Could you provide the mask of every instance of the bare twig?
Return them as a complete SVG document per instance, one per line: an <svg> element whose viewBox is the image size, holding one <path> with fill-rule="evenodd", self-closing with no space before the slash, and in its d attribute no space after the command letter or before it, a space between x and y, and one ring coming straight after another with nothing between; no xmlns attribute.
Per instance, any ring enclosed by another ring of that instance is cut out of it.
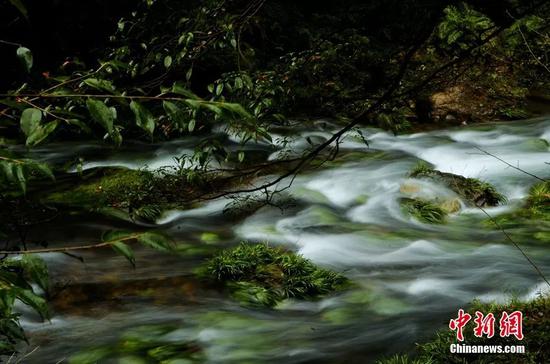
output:
<svg viewBox="0 0 550 364"><path fill-rule="evenodd" d="M514 241L511 237L493 217L481 206L477 206L491 221L504 235L508 241L512 243L516 249L520 251L525 258L532 266L538 274L550 288L550 283L544 274L531 258L526 254L524 250L520 247L518 243Z"/></svg>
<svg viewBox="0 0 550 364"><path fill-rule="evenodd" d="M54 248L33 249L29 250L9 251L10 250L0 251L0 254L9 254L13 255L22 254L51 253L56 253L54 252L64 253L69 251L80 250L84 250L97 248L109 246L117 242L134 240L143 234L141 233L137 233L124 237L114 240L99 243L91 244L86 244L74 246Z"/></svg>
<svg viewBox="0 0 550 364"><path fill-rule="evenodd" d="M499 157L495 155L476 146L475 148L483 153L496 159L500 161L510 167L519 171L536 179L540 181L545 182L549 180L537 176L518 167L511 164Z"/></svg>

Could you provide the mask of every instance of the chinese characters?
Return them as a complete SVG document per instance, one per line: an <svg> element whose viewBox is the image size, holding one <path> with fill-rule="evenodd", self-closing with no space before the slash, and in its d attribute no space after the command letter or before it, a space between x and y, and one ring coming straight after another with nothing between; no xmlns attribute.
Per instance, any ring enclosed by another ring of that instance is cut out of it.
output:
<svg viewBox="0 0 550 364"><path fill-rule="evenodd" d="M523 327L522 329L523 315L521 311L515 311L511 313L503 311L499 320L499 333L500 337L504 337L515 336L517 340L523 340ZM495 317L493 313L485 315L481 311L476 311L474 321L475 325L474 330L474 336L480 338L484 336L491 339L495 333ZM457 318L449 320L449 328L456 332L457 341L464 341L464 335L463 330L466 325L472 318L471 314L465 313L463 309L459 309Z"/></svg>

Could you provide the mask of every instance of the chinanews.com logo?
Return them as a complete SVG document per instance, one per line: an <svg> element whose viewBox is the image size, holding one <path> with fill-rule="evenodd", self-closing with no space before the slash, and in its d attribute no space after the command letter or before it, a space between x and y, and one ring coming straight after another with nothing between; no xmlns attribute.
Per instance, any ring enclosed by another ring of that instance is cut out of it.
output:
<svg viewBox="0 0 550 364"><path fill-rule="evenodd" d="M525 345L475 345L461 344L464 340L464 329L466 325L472 318L471 314L465 313L463 309L459 309L457 318L450 320L449 327L452 331L456 331L456 337L459 343L450 345L450 352L458 354L498 354L502 353L517 354L521 354L525 353ZM500 316L498 323L499 327L499 337L504 338L514 336L519 342L524 338L522 325L523 321L523 315L521 311L515 311L511 313L503 311ZM485 337L489 339L495 336L495 325L496 319L494 313L489 313L486 315L480 311L476 311L474 321L475 326L473 330L474 336L478 338Z"/></svg>

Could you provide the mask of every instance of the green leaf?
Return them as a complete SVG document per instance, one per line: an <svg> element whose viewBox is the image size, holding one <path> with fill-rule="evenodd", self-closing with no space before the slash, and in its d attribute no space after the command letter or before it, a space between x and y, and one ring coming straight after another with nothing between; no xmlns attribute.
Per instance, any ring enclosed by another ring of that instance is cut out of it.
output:
<svg viewBox="0 0 550 364"><path fill-rule="evenodd" d="M164 64L165 68L169 69L172 64L172 57L168 55L164 59Z"/></svg>
<svg viewBox="0 0 550 364"><path fill-rule="evenodd" d="M103 233L102 237L102 241L105 242L112 242L120 240L128 239L129 237L133 235L133 233L129 231L121 230L110 230L112 231L107 231Z"/></svg>
<svg viewBox="0 0 550 364"><path fill-rule="evenodd" d="M16 164L18 165L14 165L14 170L16 178L20 188L25 195L26 192L26 178L24 172L23 166L20 164Z"/></svg>
<svg viewBox="0 0 550 364"><path fill-rule="evenodd" d="M26 72L29 73L33 65L33 57L32 53L29 48L23 47L19 47L16 52L17 56L20 60L25 68Z"/></svg>
<svg viewBox="0 0 550 364"><path fill-rule="evenodd" d="M245 110L243 106L237 103L219 103L219 106L224 109L232 113L242 117L246 119L250 119L253 118L251 114L247 111Z"/></svg>
<svg viewBox="0 0 550 364"><path fill-rule="evenodd" d="M5 318L7 319L0 319L0 331L4 335L11 339L22 340L26 341L26 337L22 328L15 319L11 319Z"/></svg>
<svg viewBox="0 0 550 364"><path fill-rule="evenodd" d="M190 120L190 121L188 125L188 130L189 132L193 132L194 129L196 124L196 120L194 119Z"/></svg>
<svg viewBox="0 0 550 364"><path fill-rule="evenodd" d="M178 103L167 101L163 101L163 107L170 120L181 128L184 126L188 119L187 115L182 107Z"/></svg>
<svg viewBox="0 0 550 364"><path fill-rule="evenodd" d="M33 108L26 108L22 113L20 119L20 125L21 129L27 137L39 126L42 119L42 113L39 109Z"/></svg>
<svg viewBox="0 0 550 364"><path fill-rule="evenodd" d="M143 233L136 239L143 245L157 250L164 251L168 251L172 250L172 243L168 239L161 235L153 233Z"/></svg>
<svg viewBox="0 0 550 364"><path fill-rule="evenodd" d="M7 180L11 182L15 181L14 170L14 164L6 161L2 161L1 163L0 161L0 166L6 179Z"/></svg>
<svg viewBox="0 0 550 364"><path fill-rule="evenodd" d="M239 162L243 163L241 162L243 162L245 158L245 154L244 151L240 151L238 154L238 158Z"/></svg>
<svg viewBox="0 0 550 364"><path fill-rule="evenodd" d="M105 91L111 93L115 91L115 88L111 81L105 80L104 79L88 78L83 81L83 83L89 86L98 90Z"/></svg>
<svg viewBox="0 0 550 364"><path fill-rule="evenodd" d="M191 99L199 100L200 98L195 94L191 91L181 84L176 82L177 83L174 83L172 87L171 92L185 96Z"/></svg>
<svg viewBox="0 0 550 364"><path fill-rule="evenodd" d="M31 280L37 284L41 289L48 293L49 290L49 278L48 269L45 263L42 259L35 255L31 254L25 254L21 259L21 265L25 272Z"/></svg>
<svg viewBox="0 0 550 364"><path fill-rule="evenodd" d="M26 145L30 147L40 144L43 141L56 129L58 125L58 121L52 121L42 126L38 126L28 137L26 141Z"/></svg>
<svg viewBox="0 0 550 364"><path fill-rule="evenodd" d="M130 107L134 114L136 119L136 124L141 128L147 132L152 137L154 132L155 126L155 119L151 112L144 107L143 105L136 101L131 101Z"/></svg>
<svg viewBox="0 0 550 364"><path fill-rule="evenodd" d="M25 6L21 0L9 0L10 3L15 7L16 7L19 12L26 18L28 18L28 12Z"/></svg>
<svg viewBox="0 0 550 364"><path fill-rule="evenodd" d="M190 67L187 72L186 75L186 80L189 81L191 79L193 71L193 67Z"/></svg>
<svg viewBox="0 0 550 364"><path fill-rule="evenodd" d="M49 311L47 303L45 299L35 294L32 290L26 289L21 289L17 287L13 287L16 293L16 297L24 303L31 307L44 319L49 318Z"/></svg>
<svg viewBox="0 0 550 364"><path fill-rule="evenodd" d="M109 107L106 106L104 102L90 98L86 102L87 107L93 120L102 125L107 132L112 136L114 129L114 122L115 118Z"/></svg>
<svg viewBox="0 0 550 364"><path fill-rule="evenodd" d="M15 298L15 294L13 290L5 288L1 288L0 291L0 313L1 311L3 317L9 316L12 312L13 307Z"/></svg>
<svg viewBox="0 0 550 364"><path fill-rule="evenodd" d="M74 125L81 129L84 133L89 134L91 133L91 129L83 121L76 119L69 119L68 121L70 125Z"/></svg>
<svg viewBox="0 0 550 364"><path fill-rule="evenodd" d="M46 177L51 178L49 179L55 180L54 174L53 173L47 164L38 162L30 159L24 159L25 165L29 168L41 174Z"/></svg>
<svg viewBox="0 0 550 364"><path fill-rule="evenodd" d="M6 269L0 269L0 282L3 282L5 284L0 284L3 287L7 285L11 287L17 287L32 290L32 288L26 280L22 278L20 274L17 274ZM14 268L19 269L21 264L19 260L7 259L2 262L3 267Z"/></svg>
<svg viewBox="0 0 550 364"><path fill-rule="evenodd" d="M223 113L222 109L215 104L213 103L202 103L203 106L207 109L211 111L215 114L219 116L221 116Z"/></svg>
<svg viewBox="0 0 550 364"><path fill-rule="evenodd" d="M135 269L135 258L132 249L126 244L122 242L118 241L119 242L112 242L111 246L116 252L124 256L132 265Z"/></svg>

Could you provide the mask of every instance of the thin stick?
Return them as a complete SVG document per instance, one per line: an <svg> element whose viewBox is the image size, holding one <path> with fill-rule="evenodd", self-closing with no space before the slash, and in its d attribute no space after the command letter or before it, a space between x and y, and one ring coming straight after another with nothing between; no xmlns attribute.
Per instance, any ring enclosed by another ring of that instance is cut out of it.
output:
<svg viewBox="0 0 550 364"><path fill-rule="evenodd" d="M60 252L64 253L69 251L80 250L92 249L102 247L109 246L117 242L132 240L137 238L143 234L138 232L138 234L134 234L118 239L110 241L99 243L82 245L66 247L52 248L34 249L30 250L8 251L0 251L0 254L9 254L13 255L22 254L51 253Z"/></svg>
<svg viewBox="0 0 550 364"><path fill-rule="evenodd" d="M518 243L513 240L510 236L494 218L484 209L480 206L477 206L491 221L505 236L515 247L516 249L520 251L525 258L533 267L538 274L546 283L550 288L550 283L547 279L544 274L531 258L526 254L524 250L520 247Z"/></svg>
<svg viewBox="0 0 550 364"><path fill-rule="evenodd" d="M545 182L549 180L537 176L522 169L511 164L497 156L476 146L475 148L483 153L492 157L498 160L512 168L517 170L534 178L540 181Z"/></svg>

